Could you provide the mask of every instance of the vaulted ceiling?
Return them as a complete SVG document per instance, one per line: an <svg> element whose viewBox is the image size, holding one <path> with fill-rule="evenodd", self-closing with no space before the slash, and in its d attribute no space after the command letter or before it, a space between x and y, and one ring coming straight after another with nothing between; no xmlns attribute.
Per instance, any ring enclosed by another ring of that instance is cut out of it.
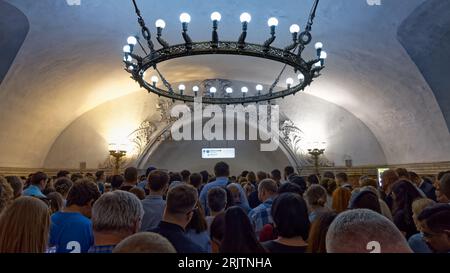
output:
<svg viewBox="0 0 450 273"><path fill-rule="evenodd" d="M447 75L443 73L449 61L448 40L450 28L448 20L441 19L450 8L449 1L437 1L440 5L431 5L432 0L382 0L379 6L369 5L366 0L321 0L313 30L314 41L323 41L328 53L327 67L322 76L305 93L331 103L345 110L364 123L376 138L386 158L386 163L406 163L444 161L450 160L449 108L448 97L450 86ZM13 167L42 167L48 154L58 137L74 122L88 112L108 102L141 91L123 70L121 49L129 34L138 34L139 30L130 0L80 0L81 5L69 5L67 0L0 0L0 7L9 7L0 9L1 68L11 59L9 69L0 86L0 166ZM166 20L165 38L172 43L182 41L178 17L181 12L188 12L193 16L189 32L194 40L208 40L210 36L209 14L216 10L221 11L223 19L220 25L221 39L236 40L240 30L239 15L246 10L254 16L249 28L248 41L264 41L268 36L267 17L276 16L280 21L278 38L273 46L282 47L290 42L289 26L293 23L305 24L313 0L287 0L277 1L255 0L191 0L140 1L141 9L150 27L157 18ZM218 56L212 60L187 58L160 67L171 81L178 82L217 77L257 83L271 84L278 71L279 66L265 65L242 58L226 58ZM280 102L282 108L295 121L300 119L296 108L303 96L297 96ZM13 17L11 5L24 14ZM17 45L28 30L29 21L29 31L21 47ZM348 137L357 136L359 131L348 132ZM313 49L308 49L305 54L314 55ZM5 18L10 18L10 23L5 24ZM156 100L150 94L148 100Z"/></svg>

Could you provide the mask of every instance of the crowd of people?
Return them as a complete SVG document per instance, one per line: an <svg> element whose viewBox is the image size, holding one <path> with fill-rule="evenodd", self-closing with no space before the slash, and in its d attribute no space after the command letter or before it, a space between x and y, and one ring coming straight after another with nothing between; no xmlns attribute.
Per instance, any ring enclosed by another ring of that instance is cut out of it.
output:
<svg viewBox="0 0 450 273"><path fill-rule="evenodd" d="M362 176L357 183L351 183L346 173L326 172L320 175L300 176L291 165L280 171L260 172L244 171L239 176L233 176L227 163L220 162L215 165L213 175L207 172L193 173L187 170L173 173L150 166L142 176L135 167L128 167L122 175L107 176L103 170L93 174L71 173L62 170L53 178L42 172L33 173L28 177L0 176L0 253L368 253L372 252L393 253L450 253L450 171L439 173L435 177L421 176L401 168L387 170L382 175L380 182L368 176Z"/></svg>

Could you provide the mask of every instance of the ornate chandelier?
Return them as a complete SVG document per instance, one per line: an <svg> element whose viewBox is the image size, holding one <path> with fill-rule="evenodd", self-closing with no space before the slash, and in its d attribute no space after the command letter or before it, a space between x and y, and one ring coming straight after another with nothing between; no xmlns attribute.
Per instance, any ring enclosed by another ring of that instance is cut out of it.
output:
<svg viewBox="0 0 450 273"><path fill-rule="evenodd" d="M320 72L323 68L327 53L322 50L323 45L320 41L315 44L317 54L316 58L310 61L305 61L302 56L304 49L312 40L311 31L319 0L315 0L304 31L300 32L301 28L296 24L291 25L290 30L293 40L291 44L282 49L271 46L276 38L276 28L278 24L278 19L273 17L268 20L268 25L270 29L270 37L262 44L246 43L248 26L252 19L250 13L241 13L242 32L237 41L220 41L218 31L221 15L218 11L211 14L211 19L213 24L212 37L211 41L201 42L193 42L188 33L188 27L192 17L186 13L182 13L179 18L182 25L182 36L185 44L171 45L161 37L166 24L162 19L158 19L155 24L157 30L156 39L161 47L160 49L155 49L150 31L145 22L137 5L136 0L132 0L147 48L143 44L138 37L130 36L127 40L127 45L123 47L125 70L131 74L131 78L138 82L141 87L157 95L169 98L175 101L193 102L196 97L202 97L202 101L207 104L245 104L266 101L270 103L273 100L295 94L303 90L312 83L313 79L320 76ZM254 95L249 95L249 87L241 87L240 93L235 91L232 86L228 85L223 92L218 92L218 87L208 86L207 90L198 86L192 86L192 92L187 90L185 84L180 84L176 90L165 78L158 68L158 64L170 60L189 56L206 55L216 55L218 54L227 55L248 56L271 60L284 64L283 68L267 91L261 84L256 85ZM275 90L283 74L288 66L292 68L297 76L297 80L286 78L286 89L279 91ZM145 77L151 73L149 82ZM136 53L140 47L142 54ZM163 86L157 85L160 80Z"/></svg>

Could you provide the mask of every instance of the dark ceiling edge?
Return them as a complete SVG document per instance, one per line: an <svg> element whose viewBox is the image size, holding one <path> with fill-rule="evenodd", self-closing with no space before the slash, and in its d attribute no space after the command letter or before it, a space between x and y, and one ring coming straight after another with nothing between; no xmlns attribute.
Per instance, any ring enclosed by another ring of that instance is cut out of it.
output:
<svg viewBox="0 0 450 273"><path fill-rule="evenodd" d="M22 46L30 30L30 24L27 16L19 9L13 5L3 0L0 0L0 59L2 60L0 63L0 87Z"/></svg>
<svg viewBox="0 0 450 273"><path fill-rule="evenodd" d="M434 0L427 0L416 8L400 25L397 30L397 39L403 47L420 72L434 94L447 125L447 128L450 134L450 91L450 79L445 74L445 70L448 71L448 63L450 63L449 44L442 41L450 37L450 1ZM442 67L440 69L435 67Z"/></svg>

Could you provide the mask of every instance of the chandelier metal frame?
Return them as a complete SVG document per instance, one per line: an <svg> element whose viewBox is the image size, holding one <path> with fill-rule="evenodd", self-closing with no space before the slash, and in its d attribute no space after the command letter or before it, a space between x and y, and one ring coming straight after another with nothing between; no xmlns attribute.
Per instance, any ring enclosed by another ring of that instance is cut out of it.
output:
<svg viewBox="0 0 450 273"><path fill-rule="evenodd" d="M241 15L242 31L238 41L220 41L217 30L220 19L220 14L216 12L211 15L213 23L212 40L205 42L193 42L187 33L190 16L184 13L180 17L183 29L182 35L185 42L184 44L171 45L162 38L162 31L165 26L165 22L161 20L156 21L157 31L157 41L161 45L161 49L155 50L150 31L147 27L135 0L132 0L143 37L147 43L148 53L138 37L128 37L128 44L124 48L124 55L125 70L131 74L131 78L138 82L141 87L154 94L174 100L193 103L199 92L199 87L194 87L194 95L185 94L185 85L180 85L177 93L158 68L158 64L170 60L189 56L206 55L227 55L248 56L271 60L284 64L282 71L277 77L267 93L263 94L262 85L257 86L257 96L246 96L248 88L244 86L242 96L232 96L230 92L221 97L215 96L216 88L211 89L209 93L205 90L202 102L208 104L247 104L268 101L269 103L273 100L295 94L303 90L313 82L314 78L318 77L324 66L324 62L327 56L326 52L322 50L322 43L316 43L317 58L306 62L302 57L303 50L312 40L311 31L319 0L315 0L306 26L304 31L300 33L298 25L291 25L291 31L294 42L283 49L270 46L276 39L275 31L278 21L275 17L268 20L272 36L262 44L247 43L245 40L247 35L247 27L251 18L249 14L245 13ZM287 66L291 66L298 75L298 82L295 86L292 78L287 79L287 88L280 91L274 91L278 84ZM153 76L151 82L145 81L145 72L153 68L160 78ZM133 52L138 44L146 56L142 57ZM157 87L158 80L161 79L165 89Z"/></svg>

